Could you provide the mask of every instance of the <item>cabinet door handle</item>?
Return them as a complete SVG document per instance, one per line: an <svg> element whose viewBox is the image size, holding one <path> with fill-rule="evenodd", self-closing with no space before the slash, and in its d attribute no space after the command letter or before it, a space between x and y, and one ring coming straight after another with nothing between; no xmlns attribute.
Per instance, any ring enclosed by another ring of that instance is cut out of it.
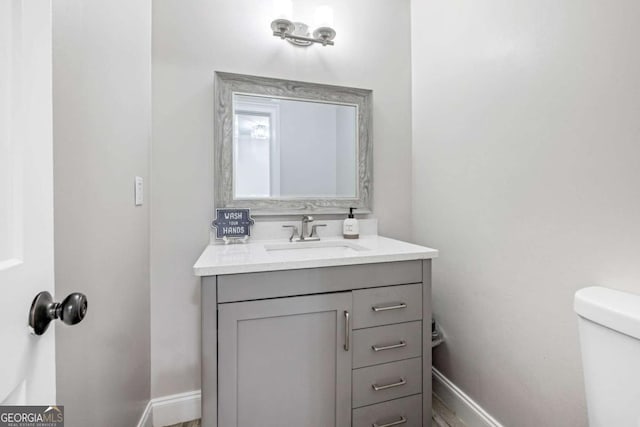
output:
<svg viewBox="0 0 640 427"><path fill-rule="evenodd" d="M372 306L372 310L375 312L379 312L393 310L403 309L407 308L407 304L405 303L394 303L396 304L388 305L384 305Z"/></svg>
<svg viewBox="0 0 640 427"><path fill-rule="evenodd" d="M372 384L372 388L376 391L380 391L405 385L408 382L403 378L399 378L401 379L397 382L393 383L384 385Z"/></svg>
<svg viewBox="0 0 640 427"><path fill-rule="evenodd" d="M372 345L372 347L373 351L377 352L381 351L394 349L406 347L407 345L406 341L400 341L399 343L391 345L384 346Z"/></svg>
<svg viewBox="0 0 640 427"><path fill-rule="evenodd" d="M378 424L376 423L372 424L372 427L391 427L406 424L408 419L403 416L401 416L399 420L392 422L384 424Z"/></svg>
<svg viewBox="0 0 640 427"><path fill-rule="evenodd" d="M344 311L345 323L345 336L344 349L345 351L349 351L350 345L350 315L348 311Z"/></svg>

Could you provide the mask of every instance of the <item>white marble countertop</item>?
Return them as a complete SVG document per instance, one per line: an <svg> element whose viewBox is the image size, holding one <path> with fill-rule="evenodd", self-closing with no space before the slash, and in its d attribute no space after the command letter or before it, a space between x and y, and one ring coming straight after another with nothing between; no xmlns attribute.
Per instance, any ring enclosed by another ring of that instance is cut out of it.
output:
<svg viewBox="0 0 640 427"><path fill-rule="evenodd" d="M291 243L286 240L259 240L244 244L234 244L228 245L218 244L208 245L194 266L194 275L205 276L324 267L428 259L438 257L438 250L433 249L375 235L366 235L352 241L338 237L323 238L320 242L307 242Z"/></svg>

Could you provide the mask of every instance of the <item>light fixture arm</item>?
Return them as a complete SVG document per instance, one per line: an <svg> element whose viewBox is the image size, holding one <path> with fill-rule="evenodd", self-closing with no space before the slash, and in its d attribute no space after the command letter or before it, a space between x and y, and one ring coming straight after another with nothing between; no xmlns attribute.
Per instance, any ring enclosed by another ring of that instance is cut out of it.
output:
<svg viewBox="0 0 640 427"><path fill-rule="evenodd" d="M299 36L278 31L274 31L272 35L279 37L284 40L295 40L321 44L324 46L331 45L332 47L335 43L331 40L322 38L317 39L312 37Z"/></svg>

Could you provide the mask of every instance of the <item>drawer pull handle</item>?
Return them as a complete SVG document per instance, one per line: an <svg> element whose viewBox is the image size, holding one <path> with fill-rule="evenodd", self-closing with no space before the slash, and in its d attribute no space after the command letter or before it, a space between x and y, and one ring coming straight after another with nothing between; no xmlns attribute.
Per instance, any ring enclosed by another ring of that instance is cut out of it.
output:
<svg viewBox="0 0 640 427"><path fill-rule="evenodd" d="M376 423L372 424L372 427L391 427L406 424L408 419L403 416L401 416L399 420L392 422L384 424L378 424Z"/></svg>
<svg viewBox="0 0 640 427"><path fill-rule="evenodd" d="M350 315L348 311L344 311L345 323L345 336L344 349L345 351L349 351L350 345Z"/></svg>
<svg viewBox="0 0 640 427"><path fill-rule="evenodd" d="M407 345L406 341L400 341L399 343L391 345L384 346L372 345L372 347L373 351L377 352L381 351L394 349L406 347Z"/></svg>
<svg viewBox="0 0 640 427"><path fill-rule="evenodd" d="M396 304L388 305L372 306L372 310L375 312L379 312L393 310L403 309L407 308L407 304L405 303L394 303Z"/></svg>
<svg viewBox="0 0 640 427"><path fill-rule="evenodd" d="M372 384L372 388L376 391L380 391L405 385L408 382L403 378L399 378L401 379L397 382L393 383L384 385Z"/></svg>

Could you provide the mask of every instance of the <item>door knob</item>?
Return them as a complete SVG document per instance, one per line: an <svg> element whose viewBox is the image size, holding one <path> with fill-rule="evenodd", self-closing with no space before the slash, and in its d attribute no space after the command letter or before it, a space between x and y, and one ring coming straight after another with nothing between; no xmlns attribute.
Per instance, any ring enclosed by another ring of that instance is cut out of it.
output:
<svg viewBox="0 0 640 427"><path fill-rule="evenodd" d="M86 315L88 304L86 296L81 293L71 293L60 303L56 303L49 292L44 291L39 293L33 300L29 314L29 325L33 334L38 335L44 334L52 320L59 319L67 325L74 325L83 320Z"/></svg>

